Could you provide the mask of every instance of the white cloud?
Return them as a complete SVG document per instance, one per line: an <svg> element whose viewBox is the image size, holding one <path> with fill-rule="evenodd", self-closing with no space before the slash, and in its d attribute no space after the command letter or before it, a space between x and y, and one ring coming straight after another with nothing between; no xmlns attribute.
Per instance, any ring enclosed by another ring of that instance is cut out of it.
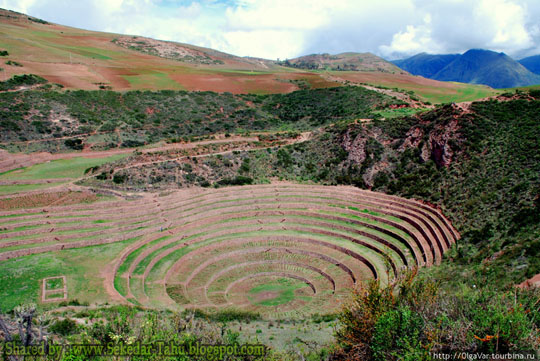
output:
<svg viewBox="0 0 540 361"><path fill-rule="evenodd" d="M9 9L15 11L23 13L28 13L28 9L38 0L20 0L16 1L10 0L1 0L0 3L0 7L5 9Z"/></svg>
<svg viewBox="0 0 540 361"><path fill-rule="evenodd" d="M525 27L525 11L524 6L507 0L482 0L477 7L476 12L478 18L482 18L486 14L490 14L486 22L486 27L490 27L489 33L493 34L491 39L487 45L491 47L503 50L512 50L526 48L532 46L532 39Z"/></svg>
<svg viewBox="0 0 540 361"><path fill-rule="evenodd" d="M293 0L180 0L0 0L0 6L58 23L87 29L146 36L210 47L235 54L273 58L289 58L308 53L321 52L366 51L392 58L409 55L424 51L435 53L463 52L471 48L487 48L515 55L531 55L540 51L540 32L538 22L540 15L540 2L536 0L378 0Z"/></svg>
<svg viewBox="0 0 540 361"><path fill-rule="evenodd" d="M231 53L247 56L254 56L269 59L273 59L281 57L285 59L287 54L300 54L304 47L303 33L299 32L272 30L257 30L253 31L232 31L222 34Z"/></svg>
<svg viewBox="0 0 540 361"><path fill-rule="evenodd" d="M527 11L528 5L534 3L533 0L483 0L474 2L455 0L442 0L435 2L424 0L416 0L415 5L419 15L426 11L430 15L431 21L418 24L418 18L410 19L408 24L393 37L391 43L380 47L381 53L392 56L403 55L411 55L420 51L433 52L462 52L472 48L483 48L515 54L534 45L532 36L533 26L528 26L527 21L529 16L535 16ZM540 14L540 9L536 10L536 20Z"/></svg>
<svg viewBox="0 0 540 361"><path fill-rule="evenodd" d="M249 5L228 7L225 15L228 22L228 28L232 30L250 30L257 29L278 30L282 31L291 30L308 30L315 29L329 22L328 11L331 7L330 2L297 0L298 1L282 0L262 0Z"/></svg>
<svg viewBox="0 0 540 361"><path fill-rule="evenodd" d="M443 51L437 42L433 40L431 28L432 30L431 16L430 14L426 14L423 19L424 23L417 26L411 25L407 25L405 31L401 31L393 35L391 44L389 46L385 45L380 46L379 48L382 55L392 57L393 54L415 54L420 52L437 53Z"/></svg>

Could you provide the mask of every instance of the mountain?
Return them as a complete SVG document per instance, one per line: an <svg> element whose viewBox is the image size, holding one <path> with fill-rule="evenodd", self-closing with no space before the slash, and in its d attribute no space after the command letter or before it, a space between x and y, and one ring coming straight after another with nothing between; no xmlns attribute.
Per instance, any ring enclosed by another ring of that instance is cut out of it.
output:
<svg viewBox="0 0 540 361"><path fill-rule="evenodd" d="M406 59L391 61L400 68L412 74L422 76L428 78L432 77L450 63L460 56L459 54L433 54L421 53Z"/></svg>
<svg viewBox="0 0 540 361"><path fill-rule="evenodd" d="M540 84L540 76L532 73L516 61L503 53L497 53L492 51L477 49L472 49L463 54L437 73L433 78L437 80L450 81L457 81L469 83L489 85L494 88L505 88Z"/></svg>
<svg viewBox="0 0 540 361"><path fill-rule="evenodd" d="M522 65L530 71L536 74L540 74L540 55L534 55L536 56L532 56L519 60L519 63Z"/></svg>
<svg viewBox="0 0 540 361"><path fill-rule="evenodd" d="M68 89L129 91L134 90L174 90L228 92L234 94L255 93L259 94L286 93L301 89L313 89L334 87L351 84L361 85L367 83L373 86L396 88L415 93L423 99L435 103L450 101L466 101L493 95L493 90L480 86L441 82L413 76L387 61L369 53L346 53L335 55L324 54L308 56L289 60L288 64L265 59L237 56L212 49L186 44L143 37L83 30L52 23L16 12L0 9L0 59L1 63L0 80L6 80L18 76L32 74ZM26 88L36 86L27 83L28 78L19 77L5 87ZM324 72L310 70L320 68L331 69ZM354 69L361 71L338 71Z"/></svg>
<svg viewBox="0 0 540 361"><path fill-rule="evenodd" d="M531 85L540 84L540 76L529 71L524 66L503 53L497 53L492 51L480 49L472 49L461 55L436 55L420 54L394 63L402 65L404 69L416 75L422 75L432 79L444 81L453 81L467 83L488 85L494 88L506 88ZM445 65L444 61L452 60ZM438 66L443 67L437 71Z"/></svg>
<svg viewBox="0 0 540 361"><path fill-rule="evenodd" d="M327 53L307 55L292 59L288 59L279 63L282 65L301 69L320 70L353 71L374 71L388 73L404 74L405 72L393 64L371 53L361 53L347 52L333 55Z"/></svg>
<svg viewBox="0 0 540 361"><path fill-rule="evenodd" d="M84 30L55 24L23 14L0 8L0 33L2 37L0 44L0 59L2 63L2 80L21 74L34 74L70 89L108 89L125 91L140 89L157 90L161 89L242 93L254 92L263 93L285 93L300 89L297 82L301 80L309 84L315 83L317 87L339 86L339 83L323 80L319 75L301 71L292 72L270 60L241 57L211 49L192 45L141 37Z"/></svg>

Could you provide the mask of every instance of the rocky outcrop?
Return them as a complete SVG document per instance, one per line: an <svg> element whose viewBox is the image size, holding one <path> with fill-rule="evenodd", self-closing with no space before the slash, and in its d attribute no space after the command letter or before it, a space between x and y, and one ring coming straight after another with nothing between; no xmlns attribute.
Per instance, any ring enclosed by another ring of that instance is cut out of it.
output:
<svg viewBox="0 0 540 361"><path fill-rule="evenodd" d="M430 158L434 160L438 167L448 167L452 161L454 155L454 151L449 144L450 139L455 139L458 128L458 122L457 118L453 118L446 126L437 128L429 134L429 143L424 147L429 146L429 150Z"/></svg>
<svg viewBox="0 0 540 361"><path fill-rule="evenodd" d="M424 142L421 149L421 159L425 162L431 159L436 163L438 167L448 167L452 161L456 150L451 148L450 139L458 140L459 123L458 123L459 115L454 113L446 124L437 124L432 127L427 134L423 128L418 126L412 128L408 131L404 140L399 150L403 151L409 148L416 148L420 146L422 141Z"/></svg>
<svg viewBox="0 0 540 361"><path fill-rule="evenodd" d="M341 144L343 148L348 154L347 161L351 164L359 164L363 163L366 158L366 153L365 149L367 138L361 134L354 135L353 136L350 127L342 137Z"/></svg>

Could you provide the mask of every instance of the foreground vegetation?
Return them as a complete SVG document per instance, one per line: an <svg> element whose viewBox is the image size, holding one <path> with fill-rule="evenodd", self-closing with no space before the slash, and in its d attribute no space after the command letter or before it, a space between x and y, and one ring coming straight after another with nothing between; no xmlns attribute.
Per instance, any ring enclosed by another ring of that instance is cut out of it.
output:
<svg viewBox="0 0 540 361"><path fill-rule="evenodd" d="M31 305L15 308L12 312L0 316L0 326L12 330L11 339L17 344L40 345L44 339L49 346L64 345L62 357L55 355L54 360L114 360L114 356L80 355L75 348L69 349L65 345L83 344L102 345L109 348L141 344L170 344L184 345L207 344L219 345L254 344L264 346L266 351L263 357L239 355L222 358L206 355L201 357L187 356L172 357L154 353L142 356L132 356L131 360L205 360L209 359L248 360L434 360L444 355L465 354L504 355L509 353L536 355L540 341L539 290L518 290L499 292L488 286L465 285L449 292L425 273L417 274L416 269L404 273L390 285L382 287L376 280L361 284L340 314L335 329L336 342L332 344L312 338L318 328L330 334L330 326L335 323L333 314L323 317L316 315L310 319L294 322L286 320L263 322L257 313L223 311L209 315L197 310L180 313L148 310L136 307L117 306L85 307L76 301L71 301L66 307L45 313L38 311ZM273 328L286 336L291 330L298 335L294 340L279 341L279 347L274 346L277 341L271 336L266 345L260 342L263 334L270 333ZM24 326L25 315L33 315L31 337L27 338L27 329L21 333L15 332L19 324ZM300 336L300 329L309 330L307 336ZM7 358L5 347L0 353ZM37 360L46 358L32 357Z"/></svg>
<svg viewBox="0 0 540 361"><path fill-rule="evenodd" d="M156 349L133 356L129 356L129 360L285 360L294 360L298 357L313 361L325 358L330 354L330 348L323 347L312 341L307 342L298 338L286 340L287 347L277 348L260 343L261 328L293 329L302 328L315 328L333 321L333 316L327 320L315 318L293 324L286 320L272 323L261 323L257 314L238 312L225 312L209 315L197 310L178 313L163 311L146 310L138 307L114 306L105 306L97 308L87 308L73 301L69 306L46 313L37 312L36 306L31 304L18 307L8 314L0 315L0 331L14 330L20 326L24 326L20 333L14 332L2 339L20 347L25 345L38 347L43 344L51 356L43 357L33 354L29 356L10 357L8 351L16 347L0 347L0 354L3 359L16 360L22 359L75 361L92 360L111 360L126 359L126 355L100 355L93 349L87 353L69 345L97 345L109 350L131 347L138 345L153 345ZM261 351L263 356L238 353L230 355L221 355L211 352L198 355L189 353L190 348L200 345L213 345L238 347L249 345ZM174 345L179 348L184 346L186 354L174 355L175 349L168 345ZM256 331L249 333L251 324L256 325ZM32 325L28 329L26 322L29 318ZM242 332L237 331L239 326Z"/></svg>
<svg viewBox="0 0 540 361"><path fill-rule="evenodd" d="M335 358L351 360L430 360L437 359L436 355L486 355L514 353L536 355L540 344L540 313L538 313L540 292L536 290L517 290L500 292L487 285L481 286L462 284L462 286L449 292L442 290L439 283L424 275L417 278L415 270L404 274L391 285L383 287L375 281L364 284L357 290L351 302L340 315L341 327L337 332L338 348L334 354Z"/></svg>

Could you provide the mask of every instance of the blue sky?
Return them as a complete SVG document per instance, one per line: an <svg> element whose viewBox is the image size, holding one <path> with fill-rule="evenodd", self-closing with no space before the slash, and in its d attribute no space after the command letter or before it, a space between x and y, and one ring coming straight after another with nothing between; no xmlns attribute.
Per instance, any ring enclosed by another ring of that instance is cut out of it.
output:
<svg viewBox="0 0 540 361"><path fill-rule="evenodd" d="M57 23L86 29L152 37L209 47L237 55L284 59L312 53L337 53L346 51L371 52L389 59L404 57L421 52L438 53L452 53L463 52L471 48L484 48L504 52L516 58L540 54L540 2L536 0L368 0L203 0L199 1L179 0L0 0L0 7L22 12Z"/></svg>

